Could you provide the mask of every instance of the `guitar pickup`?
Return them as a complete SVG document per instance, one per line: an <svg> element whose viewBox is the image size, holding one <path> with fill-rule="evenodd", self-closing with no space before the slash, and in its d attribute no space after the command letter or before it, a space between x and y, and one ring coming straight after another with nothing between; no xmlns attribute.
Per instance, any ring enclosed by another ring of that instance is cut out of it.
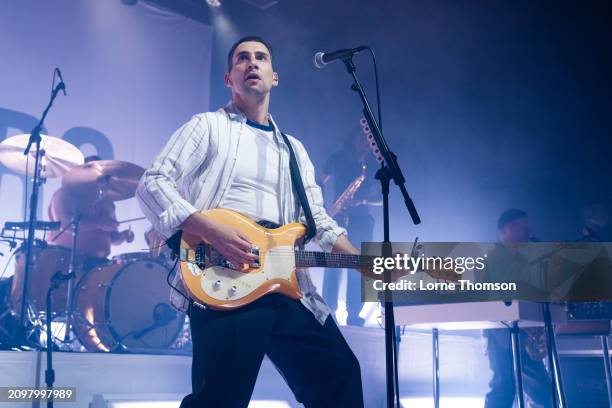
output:
<svg viewBox="0 0 612 408"><path fill-rule="evenodd" d="M253 255L257 256L257 259L253 261L254 262L250 265L253 267L259 267L260 265L260 260L259 262L260 256L259 246L252 246L251 250L250 251Z"/></svg>
<svg viewBox="0 0 612 408"><path fill-rule="evenodd" d="M252 262L249 266L250 267L259 267L260 265L259 257L260 255L259 247L257 246L253 246L250 250L249 252L254 255L258 258ZM227 259L223 258L224 259L220 262L221 266L225 267L230 269L237 270L237 269L234 264L233 264L229 261Z"/></svg>
<svg viewBox="0 0 612 408"><path fill-rule="evenodd" d="M196 247L195 254L195 262L198 266L200 269L204 269L206 265L206 247L204 244L200 244Z"/></svg>

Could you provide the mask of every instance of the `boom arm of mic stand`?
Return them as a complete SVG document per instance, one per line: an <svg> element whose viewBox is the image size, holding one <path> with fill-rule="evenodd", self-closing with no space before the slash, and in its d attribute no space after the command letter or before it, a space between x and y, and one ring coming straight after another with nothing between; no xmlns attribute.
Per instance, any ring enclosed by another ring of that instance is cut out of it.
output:
<svg viewBox="0 0 612 408"><path fill-rule="evenodd" d="M31 148L32 144L36 144L37 150L38 151L39 150L39 146L41 139L40 135L42 123L42 119L31 132L27 147L26 148L23 154L27 156Z"/></svg>
<svg viewBox="0 0 612 408"><path fill-rule="evenodd" d="M43 124L50 109L56 97L60 90L64 89L65 85L61 82L53 89L52 93L51 98L47 106L43 112L43 114L39 122L36 126L31 132L28 144L24 151L24 155L28 154L31 148L32 144L37 143L37 149L39 149L39 144L41 139L40 134Z"/></svg>

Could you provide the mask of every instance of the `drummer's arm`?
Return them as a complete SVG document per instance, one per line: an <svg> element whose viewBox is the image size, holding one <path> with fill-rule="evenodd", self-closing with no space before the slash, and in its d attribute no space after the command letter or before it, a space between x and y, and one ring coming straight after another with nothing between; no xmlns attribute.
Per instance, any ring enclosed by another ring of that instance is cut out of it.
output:
<svg viewBox="0 0 612 408"><path fill-rule="evenodd" d="M116 219L115 204L111 201L100 200L93 206L83 210L79 224L79 229L83 231L88 231L99 230L112 233L118 233L118 228L119 224Z"/></svg>
<svg viewBox="0 0 612 408"><path fill-rule="evenodd" d="M78 226L79 232L86 232L96 230L101 230L111 232L117 230L118 224L114 217L114 211L112 215L106 214L91 214L92 208L76 208L70 203L75 199L69 195L59 194L55 194L52 199L49 210L49 216L52 221L60 221L63 228L72 222L74 217L80 215Z"/></svg>
<svg viewBox="0 0 612 408"><path fill-rule="evenodd" d="M133 232L130 228L122 231L115 231L111 233L111 244L114 245L119 245L125 242L129 243L133 241L135 237Z"/></svg>

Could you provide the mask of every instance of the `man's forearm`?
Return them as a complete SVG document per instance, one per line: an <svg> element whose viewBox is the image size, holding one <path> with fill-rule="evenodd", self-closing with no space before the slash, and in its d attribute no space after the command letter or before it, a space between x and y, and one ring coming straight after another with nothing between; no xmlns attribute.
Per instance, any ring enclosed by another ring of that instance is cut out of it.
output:
<svg viewBox="0 0 612 408"><path fill-rule="evenodd" d="M347 236L343 234L336 241L332 249L332 253L339 253L360 255L361 253L349 240ZM356 270L368 278L375 279L379 278L379 276L373 273L372 267L368 262L364 262L362 268Z"/></svg>
<svg viewBox="0 0 612 408"><path fill-rule="evenodd" d="M180 229L188 233L198 236L202 238L206 237L209 233L216 225L215 221L214 221L200 212L193 212L179 227Z"/></svg>
<svg viewBox="0 0 612 408"><path fill-rule="evenodd" d="M360 254L360 252L349 240L347 236L343 234L338 237L332 248L332 252L335 253L356 254Z"/></svg>

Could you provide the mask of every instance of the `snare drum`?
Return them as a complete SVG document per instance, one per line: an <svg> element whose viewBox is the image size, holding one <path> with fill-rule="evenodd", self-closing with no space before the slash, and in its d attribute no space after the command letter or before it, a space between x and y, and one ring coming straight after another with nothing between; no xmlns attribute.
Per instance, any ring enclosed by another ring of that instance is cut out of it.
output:
<svg viewBox="0 0 612 408"><path fill-rule="evenodd" d="M73 308L75 314L74 329L80 342L90 351L124 351L133 352L165 349L174 343L183 327L185 316L175 311L169 304L169 288L166 279L169 269L163 264L152 258L128 259L127 254L114 262L92 269L78 283L75 290Z"/></svg>
<svg viewBox="0 0 612 408"><path fill-rule="evenodd" d="M131 253L126 253L111 257L111 263L117 265L125 265L133 262L154 260L154 256L149 252L129 252Z"/></svg>
<svg viewBox="0 0 612 408"><path fill-rule="evenodd" d="M29 276L28 295L29 304L36 315L45 314L46 298L52 276L58 271L64 274L68 274L71 250L65 247L48 245L43 241L35 241L32 251L32 263ZM15 272L12 285L10 297L11 308L19 315L21 308L24 281L26 257L25 245L16 252ZM63 314L66 310L67 304L68 282L63 280L52 293L52 311L53 315ZM75 274L77 280L83 276L83 263L85 258L77 253L76 257Z"/></svg>

